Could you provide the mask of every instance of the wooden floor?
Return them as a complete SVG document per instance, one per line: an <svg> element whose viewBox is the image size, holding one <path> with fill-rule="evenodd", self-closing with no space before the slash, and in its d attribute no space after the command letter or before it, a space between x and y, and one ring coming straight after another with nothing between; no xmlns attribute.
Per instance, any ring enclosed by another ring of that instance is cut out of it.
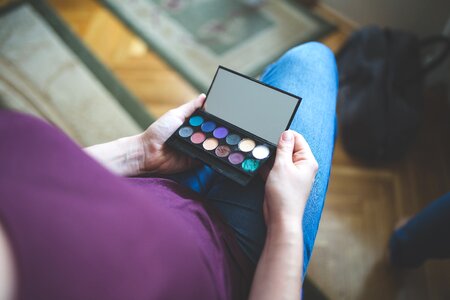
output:
<svg viewBox="0 0 450 300"><path fill-rule="evenodd" d="M310 280L330 299L450 299L450 263L441 261L428 262L421 268L411 271L401 271L390 268L384 259L387 241L394 226L400 219L415 213L433 199L450 190L450 165L449 112L443 97L446 91L438 87L427 91L426 122L413 149L403 161L387 165L369 167L351 159L343 150L339 138L336 147L328 195L308 275ZM167 110L185 102L199 93L187 83L137 37L124 27L110 12L94 1L82 0L50 0L52 4L87 45L144 104L154 116L159 116ZM321 41L337 51L353 28L322 8L316 10L339 23L339 30Z"/></svg>

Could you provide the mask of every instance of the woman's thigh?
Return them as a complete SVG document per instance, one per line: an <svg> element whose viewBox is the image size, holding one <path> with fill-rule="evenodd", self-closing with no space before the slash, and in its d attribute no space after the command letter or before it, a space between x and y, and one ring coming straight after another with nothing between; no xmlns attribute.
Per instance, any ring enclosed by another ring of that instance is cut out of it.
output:
<svg viewBox="0 0 450 300"><path fill-rule="evenodd" d="M304 272L307 267L314 243L325 199L330 173L332 156L334 145L336 126L337 69L333 53L326 47L318 43L312 42L294 48L285 53L278 61L268 67L262 76L260 80L270 85L300 96L302 101L290 128L302 134L308 142L319 164L319 169L309 198L306 207L303 219L304 243ZM208 200L219 210L226 221L235 231L237 239L243 250L256 265L264 245L266 230L263 214L262 206L264 195L264 182L259 178L255 178L248 186L243 187L223 177L217 177L207 195Z"/></svg>

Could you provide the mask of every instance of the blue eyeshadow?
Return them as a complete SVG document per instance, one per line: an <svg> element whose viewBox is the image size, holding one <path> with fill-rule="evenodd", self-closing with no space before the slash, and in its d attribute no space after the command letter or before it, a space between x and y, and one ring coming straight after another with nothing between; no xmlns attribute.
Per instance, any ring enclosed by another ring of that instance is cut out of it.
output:
<svg viewBox="0 0 450 300"><path fill-rule="evenodd" d="M227 144L232 145L236 145L241 141L241 137L236 134L231 134L227 136L226 139Z"/></svg>
<svg viewBox="0 0 450 300"><path fill-rule="evenodd" d="M205 132L212 132L216 127L216 123L211 121L206 121L208 122L203 123L201 126L202 131Z"/></svg>
<svg viewBox="0 0 450 300"><path fill-rule="evenodd" d="M189 121L189 124L192 126L198 126L202 124L204 120L203 119L201 116L192 116Z"/></svg>

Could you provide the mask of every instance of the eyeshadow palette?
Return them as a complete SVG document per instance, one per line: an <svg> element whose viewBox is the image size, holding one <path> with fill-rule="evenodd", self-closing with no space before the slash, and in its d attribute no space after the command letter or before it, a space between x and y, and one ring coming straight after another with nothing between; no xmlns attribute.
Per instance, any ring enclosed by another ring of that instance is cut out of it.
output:
<svg viewBox="0 0 450 300"><path fill-rule="evenodd" d="M219 172L227 176L232 174L232 178L241 183L246 183L275 150L275 146L263 140L216 117L201 110L197 110L175 133L176 137L171 140L168 144L176 147L187 154L191 155L195 152L195 156L214 168Z"/></svg>
<svg viewBox="0 0 450 300"><path fill-rule="evenodd" d="M167 141L168 145L192 157L199 159L212 167L218 172L242 185L247 185L264 163L274 155L278 139L282 132L287 129L300 102L300 98L277 89L265 85L257 81L223 67L219 67L212 84L208 92L204 107L194 112L177 130Z"/></svg>

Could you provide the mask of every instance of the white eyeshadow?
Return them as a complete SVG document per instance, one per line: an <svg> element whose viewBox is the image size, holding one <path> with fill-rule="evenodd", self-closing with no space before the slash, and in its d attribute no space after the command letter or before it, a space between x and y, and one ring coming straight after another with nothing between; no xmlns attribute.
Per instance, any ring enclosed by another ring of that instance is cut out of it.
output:
<svg viewBox="0 0 450 300"><path fill-rule="evenodd" d="M259 145L253 149L252 154L255 158L260 159L265 159L270 153L270 151L268 147L263 145Z"/></svg>

